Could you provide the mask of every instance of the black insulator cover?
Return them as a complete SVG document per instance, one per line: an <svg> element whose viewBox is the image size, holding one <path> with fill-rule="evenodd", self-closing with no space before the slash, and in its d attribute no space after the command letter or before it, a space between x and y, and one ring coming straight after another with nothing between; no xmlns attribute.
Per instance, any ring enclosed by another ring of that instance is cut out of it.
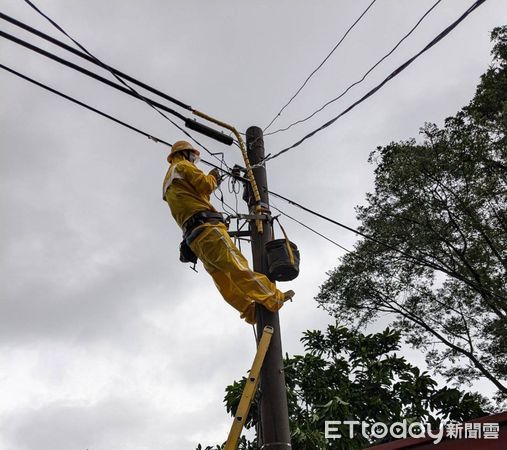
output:
<svg viewBox="0 0 507 450"><path fill-rule="evenodd" d="M189 118L185 119L185 126L191 129L227 145L232 145L233 141L232 137L225 134L203 124Z"/></svg>

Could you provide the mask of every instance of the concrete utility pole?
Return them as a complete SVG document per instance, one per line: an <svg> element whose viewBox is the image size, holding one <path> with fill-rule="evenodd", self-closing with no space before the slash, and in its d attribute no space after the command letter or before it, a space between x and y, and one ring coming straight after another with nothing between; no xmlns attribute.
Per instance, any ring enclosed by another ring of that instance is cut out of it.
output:
<svg viewBox="0 0 507 450"><path fill-rule="evenodd" d="M279 319L278 313L273 313L257 303L257 333L259 340L265 325L271 325L274 330L273 336L263 364L260 381L261 401L260 399L261 434L258 438L261 448L267 450L286 450L291 448L287 401ZM268 269L265 248L265 243L271 240L272 228L269 222L263 221L264 228L263 233L259 234L253 220L251 227L253 266L255 271L266 274ZM249 127L246 133L246 139L248 154L251 164L254 165L261 161L265 154L262 130L258 127ZM266 169L262 166L252 170L259 190L263 208L269 209L269 205ZM255 200L252 195L248 195L249 209L252 215L255 211Z"/></svg>

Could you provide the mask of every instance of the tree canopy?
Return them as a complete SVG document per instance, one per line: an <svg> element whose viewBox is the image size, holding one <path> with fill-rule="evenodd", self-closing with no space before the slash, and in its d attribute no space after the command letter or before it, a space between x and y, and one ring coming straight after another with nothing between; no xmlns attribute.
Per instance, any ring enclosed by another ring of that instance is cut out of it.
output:
<svg viewBox="0 0 507 450"><path fill-rule="evenodd" d="M410 423L431 424L432 428L437 428L442 421L462 421L485 415L486 404L480 396L449 387L438 388L436 381L398 354L400 347L400 333L389 329L374 334L366 335L342 326L329 326L326 331L306 331L302 339L307 353L285 358L284 364L286 377L292 445L295 450L313 450L323 448L352 450L365 448L376 441L369 434L363 437L359 427L351 438L347 425L339 426L340 439L325 440L325 421L361 421L370 426L378 421L388 425L405 420ZM237 408L245 382L245 378L227 387L225 400L228 412L232 415ZM256 427L258 423L258 402L256 398L246 423L247 428ZM248 450L257 448L256 443L243 438L240 449Z"/></svg>
<svg viewBox="0 0 507 450"><path fill-rule="evenodd" d="M507 398L507 212L507 26L493 29L493 62L482 77L471 102L454 116L447 118L443 127L428 123L421 129L423 141L419 143L414 139L391 143L372 152L369 161L375 165L375 190L367 195L367 204L357 208L360 231L371 238L360 240L352 252L343 257L338 267L330 272L317 297L318 302L343 324L368 325L386 313L394 315L393 327L402 333L406 341L425 352L429 366L450 381L461 383L484 377L496 386L499 400Z"/></svg>

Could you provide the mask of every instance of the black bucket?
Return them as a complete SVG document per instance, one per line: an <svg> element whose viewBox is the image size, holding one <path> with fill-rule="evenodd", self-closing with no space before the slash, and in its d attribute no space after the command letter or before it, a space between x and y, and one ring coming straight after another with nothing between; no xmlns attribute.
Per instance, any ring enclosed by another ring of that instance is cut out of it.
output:
<svg viewBox="0 0 507 450"><path fill-rule="evenodd" d="M297 246L293 243L284 239L277 239L266 243L266 248L268 267L268 276L271 281L290 281L296 278L299 273L299 269L300 255ZM287 242L289 242L292 252L294 260L292 264L288 249Z"/></svg>

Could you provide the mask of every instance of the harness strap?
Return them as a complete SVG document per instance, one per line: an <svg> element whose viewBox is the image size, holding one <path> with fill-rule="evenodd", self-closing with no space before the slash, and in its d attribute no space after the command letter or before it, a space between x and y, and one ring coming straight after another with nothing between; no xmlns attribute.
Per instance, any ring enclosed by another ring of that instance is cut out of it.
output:
<svg viewBox="0 0 507 450"><path fill-rule="evenodd" d="M219 222L225 223L224 219L221 213L210 211L202 211L197 213L192 216L183 224L184 235L187 239L193 231L195 229L199 226L205 223L214 222L220 223Z"/></svg>

